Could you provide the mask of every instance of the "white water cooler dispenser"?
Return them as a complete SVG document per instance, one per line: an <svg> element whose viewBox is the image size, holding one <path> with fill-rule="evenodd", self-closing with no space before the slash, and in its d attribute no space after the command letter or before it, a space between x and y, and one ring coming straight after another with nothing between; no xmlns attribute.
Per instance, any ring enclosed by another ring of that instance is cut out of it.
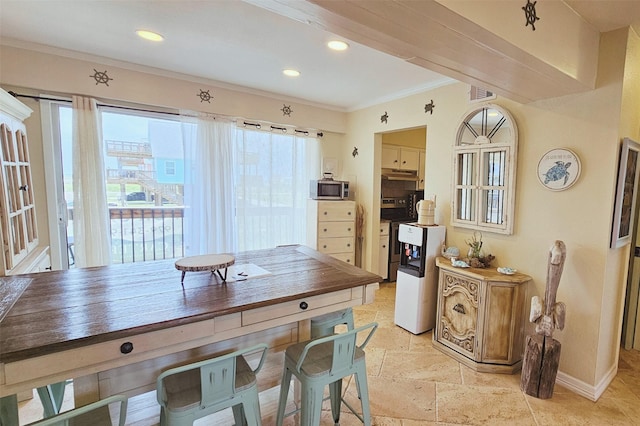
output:
<svg viewBox="0 0 640 426"><path fill-rule="evenodd" d="M421 225L417 223L399 224L398 239L401 245L401 254L396 283L395 315L394 316L395 324L414 334L419 334L434 328L436 316L438 274L435 264L435 259L439 254L445 239L446 226L431 226Z"/></svg>

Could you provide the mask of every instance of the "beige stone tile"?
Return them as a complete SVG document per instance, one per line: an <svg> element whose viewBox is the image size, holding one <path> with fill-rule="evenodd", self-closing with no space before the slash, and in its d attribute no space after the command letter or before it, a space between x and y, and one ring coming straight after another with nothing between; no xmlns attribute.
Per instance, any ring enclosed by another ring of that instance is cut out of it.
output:
<svg viewBox="0 0 640 426"><path fill-rule="evenodd" d="M455 384L437 383L437 421L458 424L504 426L518 425L519 426L536 425L529 408L521 392L516 392L507 388L486 387L480 386L466 386Z"/></svg>
<svg viewBox="0 0 640 426"><path fill-rule="evenodd" d="M540 426L551 425L565 425L596 426L613 424L618 425L637 425L639 421L628 417L620 403L611 398L601 398L596 403L573 392L557 392L554 388L554 393L551 399L540 399L527 395L525 397L532 411L537 422Z"/></svg>
<svg viewBox="0 0 640 426"><path fill-rule="evenodd" d="M520 372L513 374L499 374L479 372L461 364L462 383L466 385L496 387L507 388L515 392L520 392L520 382L521 376Z"/></svg>
<svg viewBox="0 0 640 426"><path fill-rule="evenodd" d="M392 419L409 419L423 421L435 421L435 383L418 380L407 380L402 378L368 377L368 386L370 405L372 416L382 416ZM354 407L359 407L354 381L350 383L344 398Z"/></svg>
<svg viewBox="0 0 640 426"><path fill-rule="evenodd" d="M394 350L408 350L409 348L411 337L412 334L403 329L394 325L392 326L384 326L380 325L375 334L369 343L368 348L378 348Z"/></svg>
<svg viewBox="0 0 640 426"><path fill-rule="evenodd" d="M454 383L461 384L461 379L460 370L458 362L443 354L434 354L426 357L424 353L387 350L380 374L381 377L388 378L398 378L421 381Z"/></svg>

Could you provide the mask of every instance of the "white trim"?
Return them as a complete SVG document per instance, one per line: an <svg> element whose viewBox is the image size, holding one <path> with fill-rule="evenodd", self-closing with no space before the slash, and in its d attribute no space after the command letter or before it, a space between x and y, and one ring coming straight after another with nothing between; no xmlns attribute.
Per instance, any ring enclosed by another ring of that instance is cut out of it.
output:
<svg viewBox="0 0 640 426"><path fill-rule="evenodd" d="M608 372L596 386L590 385L563 372L559 371L556 378L556 384L559 384L568 389L592 401L597 401L611 383L617 374L618 367L615 363Z"/></svg>
<svg viewBox="0 0 640 426"><path fill-rule="evenodd" d="M66 228L67 224L67 208L64 196L64 183L59 181L63 177L62 168L61 148L58 141L53 136L53 126L51 112L51 105L54 101L40 100L40 109L42 132L42 141L44 158L50 160L44 161L45 187L47 199L47 218L49 225L49 233L50 259L52 270L59 270L68 269L68 252ZM62 98L60 102L66 102Z"/></svg>

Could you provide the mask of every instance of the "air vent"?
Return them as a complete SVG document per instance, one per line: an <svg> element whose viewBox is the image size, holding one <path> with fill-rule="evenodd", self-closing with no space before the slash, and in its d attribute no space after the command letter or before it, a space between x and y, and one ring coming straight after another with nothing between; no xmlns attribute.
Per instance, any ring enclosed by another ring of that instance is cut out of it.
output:
<svg viewBox="0 0 640 426"><path fill-rule="evenodd" d="M470 86L469 96L470 95L469 102L478 102L497 98L496 95L490 91L485 89L474 86Z"/></svg>

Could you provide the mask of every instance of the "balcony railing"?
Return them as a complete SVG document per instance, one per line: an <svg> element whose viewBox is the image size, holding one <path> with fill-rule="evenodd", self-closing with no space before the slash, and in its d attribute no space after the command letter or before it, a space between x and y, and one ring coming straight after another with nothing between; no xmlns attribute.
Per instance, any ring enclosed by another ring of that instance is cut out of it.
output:
<svg viewBox="0 0 640 426"><path fill-rule="evenodd" d="M183 235L184 231L183 223L184 211L183 207L175 208L155 207L131 208L109 207L110 215L112 258L112 263L127 263L184 257Z"/></svg>

